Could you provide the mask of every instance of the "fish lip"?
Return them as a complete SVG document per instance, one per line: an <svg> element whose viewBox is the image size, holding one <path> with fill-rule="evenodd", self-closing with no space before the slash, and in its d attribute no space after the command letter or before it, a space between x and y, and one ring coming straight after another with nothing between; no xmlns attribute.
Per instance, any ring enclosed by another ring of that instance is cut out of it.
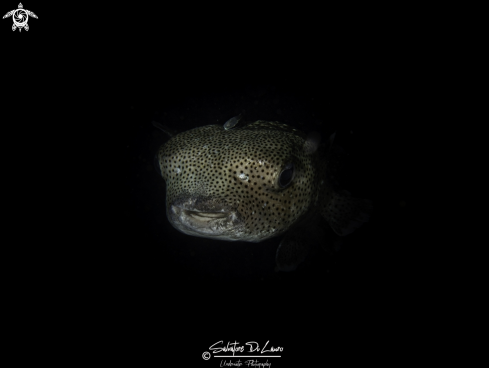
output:
<svg viewBox="0 0 489 368"><path fill-rule="evenodd" d="M213 199L201 199L188 198L177 200L167 206L167 212L168 218L173 226L178 230L186 234L201 237L213 237L224 240L239 240L238 238L244 225L238 212L227 205Z"/></svg>
<svg viewBox="0 0 489 368"><path fill-rule="evenodd" d="M231 212L234 210L232 207L218 199L210 197L200 197L184 196L186 197L181 197L175 200L171 203L171 207L174 207L184 211L204 213L224 213Z"/></svg>
<svg viewBox="0 0 489 368"><path fill-rule="evenodd" d="M212 219L221 218L225 218L229 216L230 212L225 212L224 210L220 211L200 211L195 209L189 210L191 209L186 209L176 206L172 206L172 210L175 211L173 212L178 211L182 214L186 216L192 217L196 219L201 219L199 220L204 221L207 219L212 220Z"/></svg>

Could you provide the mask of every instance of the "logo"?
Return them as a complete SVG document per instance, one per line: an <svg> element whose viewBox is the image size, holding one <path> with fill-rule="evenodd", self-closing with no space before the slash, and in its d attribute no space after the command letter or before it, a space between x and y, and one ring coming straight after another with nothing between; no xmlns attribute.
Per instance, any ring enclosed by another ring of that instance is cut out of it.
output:
<svg viewBox="0 0 489 368"><path fill-rule="evenodd" d="M32 12L23 8L23 4L19 3L18 8L9 12L5 15L4 14L3 19L12 16L14 24L13 23L12 30L15 31L17 27L18 28L20 32L23 27L27 31L29 30L29 26L27 24L29 16L30 16L37 19L38 17Z"/></svg>

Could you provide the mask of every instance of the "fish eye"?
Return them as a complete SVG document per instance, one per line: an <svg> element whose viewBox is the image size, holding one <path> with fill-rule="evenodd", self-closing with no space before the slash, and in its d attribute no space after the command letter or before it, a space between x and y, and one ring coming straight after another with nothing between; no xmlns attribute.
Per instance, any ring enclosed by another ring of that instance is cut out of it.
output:
<svg viewBox="0 0 489 368"><path fill-rule="evenodd" d="M294 166L291 162L290 164L287 164L280 174L279 177L278 183L281 188L284 188L288 186L292 181L294 177Z"/></svg>

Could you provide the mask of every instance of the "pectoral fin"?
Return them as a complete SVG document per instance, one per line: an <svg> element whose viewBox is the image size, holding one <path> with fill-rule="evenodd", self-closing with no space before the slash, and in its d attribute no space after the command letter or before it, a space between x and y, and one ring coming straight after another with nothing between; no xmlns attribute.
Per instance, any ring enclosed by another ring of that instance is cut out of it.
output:
<svg viewBox="0 0 489 368"><path fill-rule="evenodd" d="M299 232L295 232L288 234L284 237L279 246L276 253L276 264L275 271L294 271L300 263L304 261L309 252L309 246L305 240L303 236L300 236Z"/></svg>
<svg viewBox="0 0 489 368"><path fill-rule="evenodd" d="M324 205L321 211L322 215L328 222L335 233L341 236L348 235L368 221L373 208L371 200L354 198L346 191L335 193L329 202Z"/></svg>

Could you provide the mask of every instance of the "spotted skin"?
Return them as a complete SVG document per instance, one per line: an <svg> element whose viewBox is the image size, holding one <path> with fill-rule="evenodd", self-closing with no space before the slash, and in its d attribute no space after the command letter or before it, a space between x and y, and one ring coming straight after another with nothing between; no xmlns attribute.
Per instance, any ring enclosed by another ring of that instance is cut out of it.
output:
<svg viewBox="0 0 489 368"><path fill-rule="evenodd" d="M306 135L298 130L277 122L257 121L229 129L216 125L203 126L175 135L158 150L157 157L160 171L166 183L166 210L169 221L178 230L189 235L229 241L261 242L266 239L288 233L277 250L277 270L293 270L305 257L308 248L307 237L294 235L305 224L322 215L338 235L346 235L366 221L371 208L371 202L353 198L346 192L338 192L332 179L334 171L332 149L326 144L320 144L318 134Z"/></svg>

